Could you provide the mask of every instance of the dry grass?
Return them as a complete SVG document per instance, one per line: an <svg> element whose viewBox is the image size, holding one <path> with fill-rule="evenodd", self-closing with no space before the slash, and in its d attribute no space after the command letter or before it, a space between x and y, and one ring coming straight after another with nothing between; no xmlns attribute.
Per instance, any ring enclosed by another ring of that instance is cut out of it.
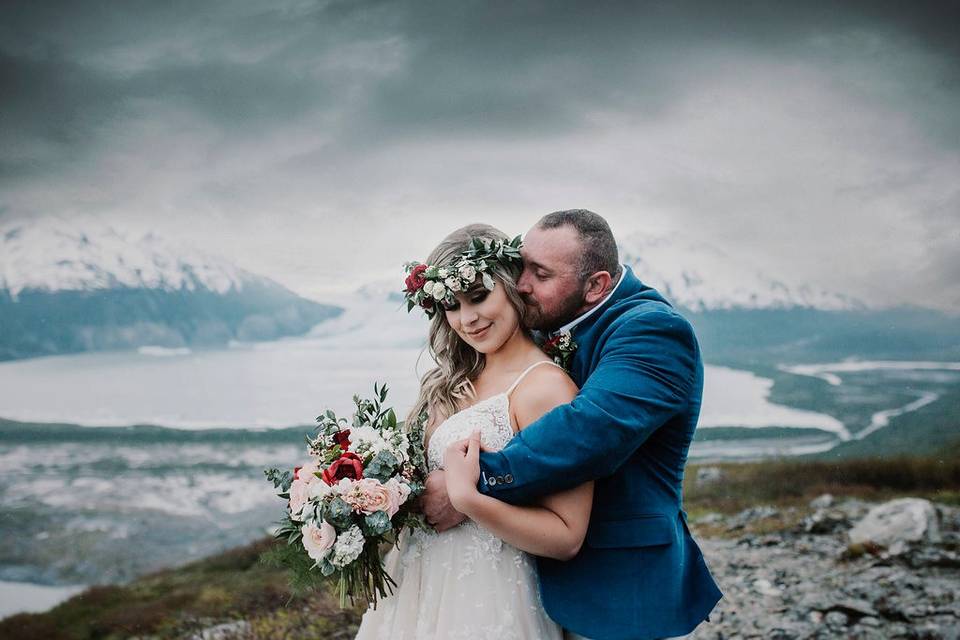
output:
<svg viewBox="0 0 960 640"><path fill-rule="evenodd" d="M906 495L925 497L944 503L958 503L960 498L960 457L955 446L937 457L900 457L857 460L825 461L782 460L751 463L725 463L713 465L689 465L683 493L688 514L696 514L713 511L728 514L762 504L784 507L804 505L816 496L825 493L871 500L880 500ZM715 466L721 469L722 479L711 483L697 483L697 470L703 466Z"/></svg>

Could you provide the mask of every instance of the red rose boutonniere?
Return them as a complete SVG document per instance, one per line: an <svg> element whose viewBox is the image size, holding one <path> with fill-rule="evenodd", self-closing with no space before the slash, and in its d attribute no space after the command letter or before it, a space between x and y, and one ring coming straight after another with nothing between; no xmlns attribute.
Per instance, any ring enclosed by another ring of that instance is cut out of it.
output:
<svg viewBox="0 0 960 640"><path fill-rule="evenodd" d="M552 337L545 341L541 348L555 363L568 370L574 354L578 346L573 340L570 331L564 331Z"/></svg>

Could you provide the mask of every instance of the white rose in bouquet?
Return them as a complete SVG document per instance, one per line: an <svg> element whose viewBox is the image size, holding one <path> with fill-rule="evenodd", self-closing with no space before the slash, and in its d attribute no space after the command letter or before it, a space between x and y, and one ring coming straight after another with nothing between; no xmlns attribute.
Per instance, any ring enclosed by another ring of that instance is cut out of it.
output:
<svg viewBox="0 0 960 640"><path fill-rule="evenodd" d="M336 529L324 520L319 526L312 522L305 525L301 528L303 545L310 558L316 561L321 561L329 554L337 539Z"/></svg>

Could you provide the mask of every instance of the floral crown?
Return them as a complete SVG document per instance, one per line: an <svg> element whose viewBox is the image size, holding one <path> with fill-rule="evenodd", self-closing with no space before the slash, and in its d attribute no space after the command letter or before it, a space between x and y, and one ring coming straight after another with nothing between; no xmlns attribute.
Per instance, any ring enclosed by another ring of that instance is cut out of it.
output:
<svg viewBox="0 0 960 640"><path fill-rule="evenodd" d="M523 263L520 255L521 239L519 235L509 241L489 240L474 238L470 241L470 248L461 254L447 266L428 265L416 262L411 262L404 265L407 274L404 291L408 312L419 305L431 319L437 311L437 303L443 301L450 305L455 304L455 293L468 290L479 277L487 290L494 290L494 280L490 273L492 263L500 263L506 266Z"/></svg>

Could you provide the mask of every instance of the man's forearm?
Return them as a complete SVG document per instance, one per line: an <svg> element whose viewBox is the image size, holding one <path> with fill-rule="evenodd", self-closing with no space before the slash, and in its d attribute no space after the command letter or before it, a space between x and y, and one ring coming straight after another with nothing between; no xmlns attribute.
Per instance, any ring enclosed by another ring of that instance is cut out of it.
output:
<svg viewBox="0 0 960 640"><path fill-rule="evenodd" d="M689 407L694 386L702 383L702 369L695 340L688 324L676 315L657 314L657 322L646 319L609 349L578 395L571 403L557 407L521 431L501 451L480 454L481 478L477 488L482 494L514 504L529 504L543 496L611 475L625 463L654 431Z"/></svg>

